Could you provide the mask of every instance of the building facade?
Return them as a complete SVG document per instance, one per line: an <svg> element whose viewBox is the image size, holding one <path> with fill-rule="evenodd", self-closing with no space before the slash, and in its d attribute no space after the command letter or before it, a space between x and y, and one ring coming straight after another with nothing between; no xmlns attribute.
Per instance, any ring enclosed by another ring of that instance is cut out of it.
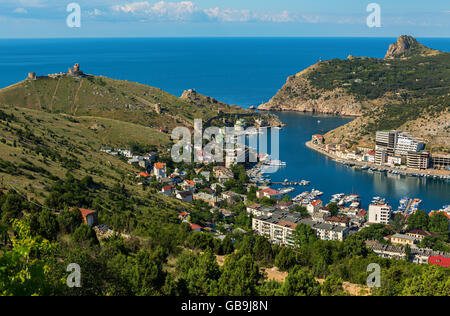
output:
<svg viewBox="0 0 450 316"><path fill-rule="evenodd" d="M386 204L371 204L369 207L369 215L368 222L371 223L375 223L388 224L390 220L392 211L392 207Z"/></svg>

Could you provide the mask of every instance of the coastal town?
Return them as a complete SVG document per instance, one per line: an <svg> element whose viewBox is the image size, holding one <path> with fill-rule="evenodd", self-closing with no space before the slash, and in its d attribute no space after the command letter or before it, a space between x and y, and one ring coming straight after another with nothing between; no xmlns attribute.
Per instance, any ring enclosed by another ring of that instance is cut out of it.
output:
<svg viewBox="0 0 450 316"><path fill-rule="evenodd" d="M450 179L450 154L434 153L424 150L426 145L423 141L417 139L407 133L400 131L392 130L394 131L378 131L376 134L376 143L375 148L362 147L350 148L345 144L326 143L324 135L317 134L312 136L311 140L305 144L310 148L326 155L336 161L350 167L354 167L374 172L390 173L394 175L405 176L422 177L447 180Z"/></svg>
<svg viewBox="0 0 450 316"><path fill-rule="evenodd" d="M373 225L384 225L389 226L397 214L402 216L406 223L409 216L414 215L420 204L420 200L409 199L401 200L399 210L394 210L382 197L374 197L367 210L363 209L358 194L335 193L327 204L319 198L324 193L314 189L302 193L292 198L287 194L294 190L290 185L310 186L310 181L304 180L292 183L287 181L277 190L270 187L271 181L264 177L264 169L285 164L280 161L271 161L269 155L258 155L258 163L217 164L209 161L204 162L191 172L176 168L169 168L168 163L159 161L156 151L141 156L133 154L131 148L121 148L101 147L102 152L124 159L130 164L141 170L135 174L136 185L156 187L160 194L191 204L199 203L208 209L211 214L218 214L214 221L201 223L193 221L190 213L184 210L179 213L179 220L189 224L193 231L209 233L221 240L233 231L233 219L236 215L234 211L237 205L241 205L250 221L248 227L234 228L243 233L252 233L266 237L271 242L281 246L294 247L296 227L301 224L309 226L317 235L318 239L327 240L342 241L364 228ZM436 235L432 232L418 229L406 230L406 224L397 233L385 237L385 243L374 240L367 240L366 245L378 255L385 258L403 259L407 256L411 262L436 264L448 267L450 263L450 254L420 246L424 238ZM436 214L444 214L450 224L450 206L446 205L440 210L429 212L430 217ZM374 155L368 152L360 155L362 162L370 163L364 159ZM319 136L315 135L312 139L319 143L314 146L323 145ZM245 171L245 181L240 178Z"/></svg>

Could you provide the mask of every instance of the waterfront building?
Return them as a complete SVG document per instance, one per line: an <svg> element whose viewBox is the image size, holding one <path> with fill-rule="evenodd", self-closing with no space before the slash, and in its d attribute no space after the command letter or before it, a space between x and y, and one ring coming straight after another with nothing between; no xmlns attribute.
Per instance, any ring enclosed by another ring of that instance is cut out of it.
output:
<svg viewBox="0 0 450 316"><path fill-rule="evenodd" d="M319 210L323 205L321 200L315 200L311 202L307 205L307 210L309 214L313 214L314 213L319 212Z"/></svg>
<svg viewBox="0 0 450 316"><path fill-rule="evenodd" d="M425 143L416 139L409 134L407 133L399 133L395 144L395 154L398 155L406 155L410 152L417 152L422 151L425 147Z"/></svg>
<svg viewBox="0 0 450 316"><path fill-rule="evenodd" d="M374 150L370 150L372 151L368 151L365 155L364 153L363 160L364 162L373 163L375 163L375 159L376 153Z"/></svg>
<svg viewBox="0 0 450 316"><path fill-rule="evenodd" d="M390 155L394 154L394 150L397 143L397 140L399 133L398 131L377 131L376 134L376 149L380 150L384 150Z"/></svg>
<svg viewBox="0 0 450 316"><path fill-rule="evenodd" d="M265 188L267 189L260 190L256 192L256 195L258 199L260 199L264 197L279 199L280 199L283 197L283 193L280 192L276 190L269 188Z"/></svg>
<svg viewBox="0 0 450 316"><path fill-rule="evenodd" d="M368 211L369 213L369 217L368 222L373 224L378 223L384 224L388 224L390 220L392 211L392 207L387 204L381 203L383 204L371 204Z"/></svg>
<svg viewBox="0 0 450 316"><path fill-rule="evenodd" d="M312 138L312 143L317 145L321 145L324 144L324 139L323 135L313 135Z"/></svg>
<svg viewBox="0 0 450 316"><path fill-rule="evenodd" d="M431 157L431 167L435 169L445 169L449 170L450 166L450 155L438 154L432 154Z"/></svg>
<svg viewBox="0 0 450 316"><path fill-rule="evenodd" d="M400 156L388 156L387 159L387 164L393 166L397 165L401 165L402 163L402 157Z"/></svg>
<svg viewBox="0 0 450 316"><path fill-rule="evenodd" d="M386 163L388 155L387 154L387 150L385 149L376 149L375 154L375 163L381 165Z"/></svg>
<svg viewBox="0 0 450 316"><path fill-rule="evenodd" d="M409 152L407 156L407 167L413 169L427 169L429 166L430 157L428 152L424 151L420 151L422 152Z"/></svg>

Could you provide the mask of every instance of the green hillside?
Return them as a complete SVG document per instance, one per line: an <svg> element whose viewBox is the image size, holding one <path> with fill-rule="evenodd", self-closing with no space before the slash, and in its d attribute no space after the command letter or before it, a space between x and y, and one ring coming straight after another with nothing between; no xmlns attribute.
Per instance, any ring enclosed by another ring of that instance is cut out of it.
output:
<svg viewBox="0 0 450 316"><path fill-rule="evenodd" d="M88 76L81 78L63 77L59 78L39 77L35 80L26 80L12 86L0 90L0 104L4 104L44 111L51 113L64 113L76 116L93 116L119 120L156 128L170 129L181 124L191 124L194 118L208 119L217 115L218 111L226 113L248 113L249 111L241 108L231 107L220 102L202 104L176 97L160 89L132 82L93 76Z"/></svg>

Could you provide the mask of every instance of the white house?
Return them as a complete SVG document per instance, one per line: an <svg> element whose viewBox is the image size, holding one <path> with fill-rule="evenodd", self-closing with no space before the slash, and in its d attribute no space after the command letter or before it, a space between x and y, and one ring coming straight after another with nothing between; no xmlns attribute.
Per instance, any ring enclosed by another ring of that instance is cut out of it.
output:
<svg viewBox="0 0 450 316"><path fill-rule="evenodd" d="M167 173L166 164L164 163L158 162L154 164L153 172L154 176L156 176L157 179L165 178L167 177Z"/></svg>

